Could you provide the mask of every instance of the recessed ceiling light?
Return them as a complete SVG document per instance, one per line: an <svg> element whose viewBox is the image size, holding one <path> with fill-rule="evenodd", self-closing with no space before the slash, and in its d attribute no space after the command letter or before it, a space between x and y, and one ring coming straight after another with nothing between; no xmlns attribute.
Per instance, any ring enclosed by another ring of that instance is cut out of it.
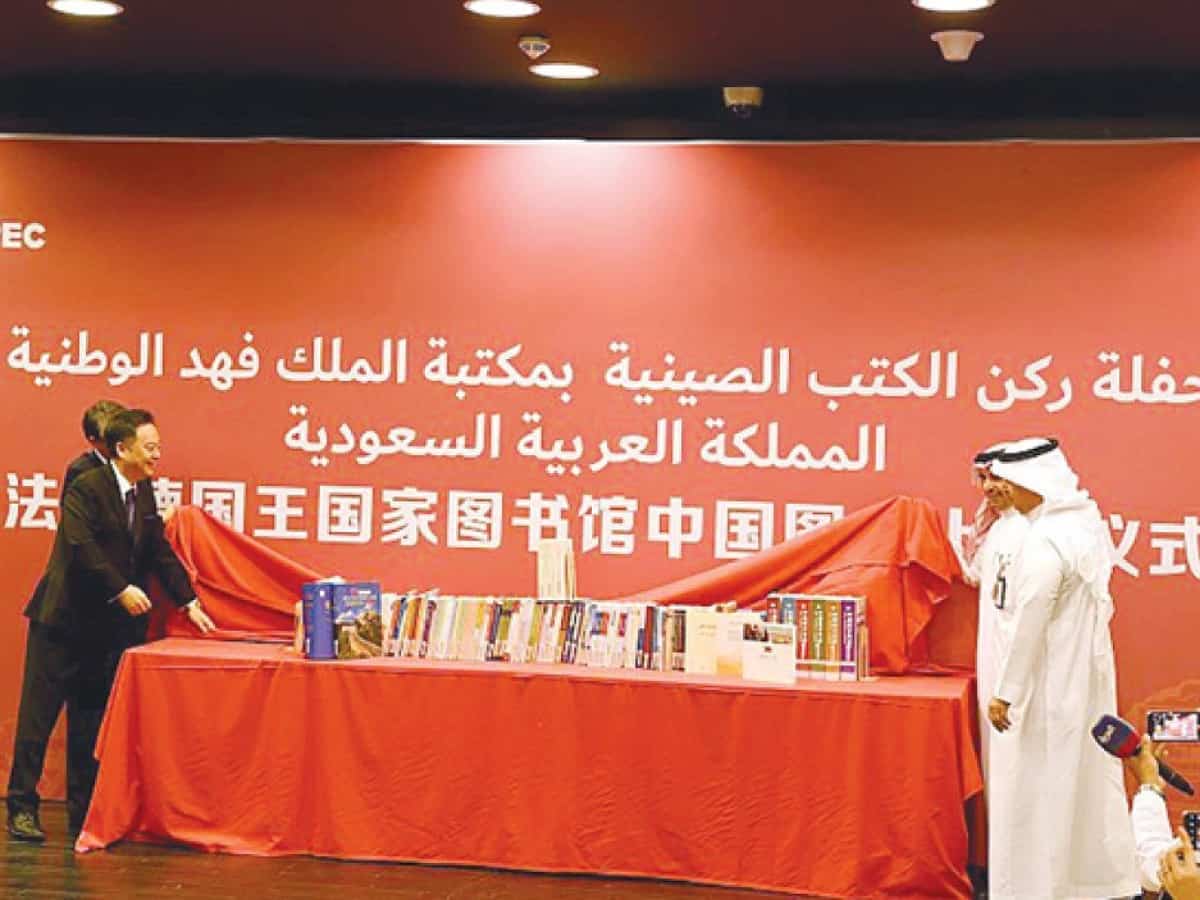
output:
<svg viewBox="0 0 1200 900"><path fill-rule="evenodd" d="M47 6L57 12L68 15L87 17L110 17L118 15L124 12L124 7L118 3L107 0L48 0Z"/></svg>
<svg viewBox="0 0 1200 900"><path fill-rule="evenodd" d="M530 0L466 0L463 5L465 9L478 15L507 18L516 18L532 16L542 11L540 5Z"/></svg>
<svg viewBox="0 0 1200 900"><path fill-rule="evenodd" d="M913 4L919 8L931 11L952 13L977 11L994 5L997 0L912 0Z"/></svg>
<svg viewBox="0 0 1200 900"><path fill-rule="evenodd" d="M575 80L591 78L599 75L599 70L593 66L571 63L541 63L530 66L530 71L534 74L546 78Z"/></svg>

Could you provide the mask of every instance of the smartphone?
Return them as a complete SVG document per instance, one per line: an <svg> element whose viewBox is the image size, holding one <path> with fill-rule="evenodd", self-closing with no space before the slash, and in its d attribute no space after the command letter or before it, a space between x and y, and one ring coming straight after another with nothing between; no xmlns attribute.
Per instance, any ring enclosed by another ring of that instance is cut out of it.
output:
<svg viewBox="0 0 1200 900"><path fill-rule="evenodd" d="M1146 732L1154 742L1200 742L1200 710L1154 710L1147 714Z"/></svg>
<svg viewBox="0 0 1200 900"><path fill-rule="evenodd" d="M1193 849L1200 850L1200 811L1184 811L1182 819L1184 828L1190 839Z"/></svg>

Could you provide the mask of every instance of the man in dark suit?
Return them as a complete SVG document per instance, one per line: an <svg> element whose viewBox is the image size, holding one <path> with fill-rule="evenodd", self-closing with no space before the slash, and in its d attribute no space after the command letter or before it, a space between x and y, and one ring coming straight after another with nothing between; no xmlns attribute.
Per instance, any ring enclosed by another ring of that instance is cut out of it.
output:
<svg viewBox="0 0 1200 900"><path fill-rule="evenodd" d="M202 634L216 627L201 607L185 571L165 538L150 482L160 455L160 438L151 413L144 410L125 410L113 416L103 433L112 462L74 477L64 499L62 516L46 571L24 612L30 620L17 732L7 798L9 834L19 840L40 841L45 838L38 819L39 798L37 790L49 737L62 706L67 705L67 793L69 826L74 833L80 829L91 797L97 766L92 752L119 658L123 650L145 640L145 614L152 607L143 587L149 573L157 575L171 598Z"/></svg>
<svg viewBox="0 0 1200 900"><path fill-rule="evenodd" d="M93 404L83 413L82 428L85 438L91 448L70 462L64 474L61 487L60 504L64 501L70 484L80 475L89 470L105 465L108 461L108 449L103 438L104 430L110 419L117 413L125 410L124 406L114 401L100 400Z"/></svg>

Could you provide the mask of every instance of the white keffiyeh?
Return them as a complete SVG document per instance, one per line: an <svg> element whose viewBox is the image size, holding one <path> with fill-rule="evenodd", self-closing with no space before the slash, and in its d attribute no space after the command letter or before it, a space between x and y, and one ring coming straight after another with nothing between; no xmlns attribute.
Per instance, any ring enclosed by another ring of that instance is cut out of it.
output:
<svg viewBox="0 0 1200 900"><path fill-rule="evenodd" d="M1055 440L1044 438L1030 438L1010 443L990 467L992 474L1039 495L1043 502L1028 515L1031 520L1047 519L1049 535L1063 557L1106 610L1105 621L1112 616L1112 603L1109 587L1112 569L1117 557L1109 529L1096 504L1079 485L1079 479Z"/></svg>

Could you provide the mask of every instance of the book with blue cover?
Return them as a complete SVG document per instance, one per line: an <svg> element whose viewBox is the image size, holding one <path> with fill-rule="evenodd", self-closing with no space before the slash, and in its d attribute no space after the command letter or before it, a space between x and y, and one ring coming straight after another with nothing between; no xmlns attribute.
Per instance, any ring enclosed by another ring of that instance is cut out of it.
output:
<svg viewBox="0 0 1200 900"><path fill-rule="evenodd" d="M327 582L307 582L302 585L302 616L304 631L304 655L310 659L336 659L332 597L334 584Z"/></svg>

